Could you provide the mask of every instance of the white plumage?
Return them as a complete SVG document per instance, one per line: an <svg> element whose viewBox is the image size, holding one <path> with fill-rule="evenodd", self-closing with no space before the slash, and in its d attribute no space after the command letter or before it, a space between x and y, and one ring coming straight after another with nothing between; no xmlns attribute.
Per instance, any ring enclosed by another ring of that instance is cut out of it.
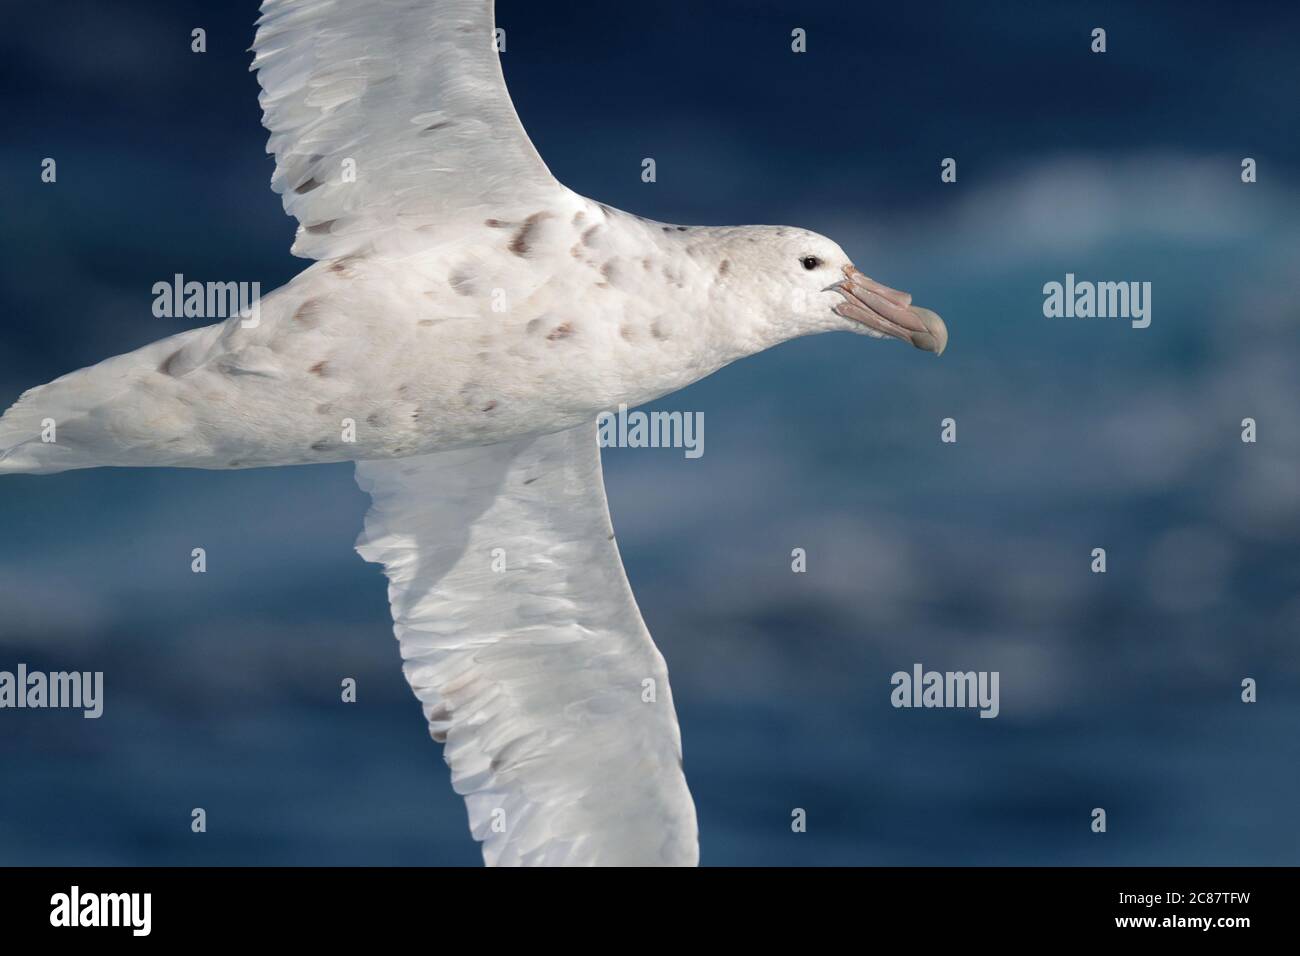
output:
<svg viewBox="0 0 1300 956"><path fill-rule="evenodd" d="M358 464L357 481L374 499L358 549L365 559L383 563L406 675L422 704L435 738L443 737L454 788L466 797L472 834L482 841L488 864L694 864L698 858L694 809L683 777L680 738L664 661L646 631L622 569L605 502L594 424L551 435L411 459Z"/></svg>
<svg viewBox="0 0 1300 956"><path fill-rule="evenodd" d="M254 46L269 150L277 159L271 187L282 195L285 210L302 224L292 251L309 258L330 259L368 249L416 251L445 240L475 219L479 209L507 220L557 202L562 192L522 129L507 93L496 51L491 0L265 0ZM355 165L356 181L343 181L346 160Z"/></svg>
<svg viewBox="0 0 1300 956"><path fill-rule="evenodd" d="M358 481L375 500L357 550L384 566L404 668L469 807L470 827L490 864L693 864L698 858L695 815L683 775L680 738L664 663L649 637L624 577L606 507L593 421L600 411L664 396L734 360L798 336L839 329L899 338L938 353L947 341L942 321L903 294L863 277L830 239L793 227L681 227L646 220L583 198L555 182L530 143L509 101L495 50L492 0L265 0L254 49L275 172L271 183L299 224L293 252L319 261L263 300L255 327L239 318L167 338L28 391L0 420L0 473L44 473L103 465L226 468L357 460Z"/></svg>

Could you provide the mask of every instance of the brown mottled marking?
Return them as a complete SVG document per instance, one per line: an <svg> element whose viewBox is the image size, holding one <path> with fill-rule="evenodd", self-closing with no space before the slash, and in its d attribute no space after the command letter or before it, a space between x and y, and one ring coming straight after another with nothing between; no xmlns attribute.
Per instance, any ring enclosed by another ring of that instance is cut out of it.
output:
<svg viewBox="0 0 1300 956"><path fill-rule="evenodd" d="M183 350L178 349L166 358L159 366L159 372L165 375L174 376L178 374L174 371L174 364L181 355Z"/></svg>
<svg viewBox="0 0 1300 956"><path fill-rule="evenodd" d="M483 406L482 411L486 413L486 412L490 412L496 408L498 404L496 400L489 400L485 406Z"/></svg>
<svg viewBox="0 0 1300 956"><path fill-rule="evenodd" d="M305 226L307 233L314 235L322 235L329 234L333 225L337 220L332 219L318 223Z"/></svg>
<svg viewBox="0 0 1300 956"><path fill-rule="evenodd" d="M541 324L541 318L534 318L527 323L525 327L526 332L533 333L537 331Z"/></svg>
<svg viewBox="0 0 1300 956"><path fill-rule="evenodd" d="M345 278L351 278L354 274L353 267L360 257L352 256L346 256L334 261L333 261L328 270Z"/></svg>
<svg viewBox="0 0 1300 956"><path fill-rule="evenodd" d="M552 330L547 336L548 341L555 341L569 336L573 334L573 329L571 323L564 322Z"/></svg>
<svg viewBox="0 0 1300 956"><path fill-rule="evenodd" d="M570 248L570 252L571 256L575 258L581 258L582 253L580 245L576 244Z"/></svg>
<svg viewBox="0 0 1300 956"><path fill-rule="evenodd" d="M723 259L719 265L718 272L719 276L726 276L730 270L731 264L729 259Z"/></svg>
<svg viewBox="0 0 1300 956"><path fill-rule="evenodd" d="M311 450L318 452L328 450L330 446L330 440L320 440L311 444Z"/></svg>
<svg viewBox="0 0 1300 956"><path fill-rule="evenodd" d="M649 272L652 268L652 263L650 257L646 257L642 259L643 269Z"/></svg>
<svg viewBox="0 0 1300 956"><path fill-rule="evenodd" d="M581 240L582 244L589 247L593 244L593 240L594 234L600 229L599 225L593 225L587 229L582 233Z"/></svg>
<svg viewBox="0 0 1300 956"><path fill-rule="evenodd" d="M436 320L430 319L421 319L417 324L423 327L430 327L436 324Z"/></svg>
<svg viewBox="0 0 1300 956"><path fill-rule="evenodd" d="M381 414L378 412L373 412L367 416L366 421L372 426L379 427L383 419Z"/></svg>
<svg viewBox="0 0 1300 956"><path fill-rule="evenodd" d="M294 192L298 194L304 194L310 192L324 184L314 177L309 178L295 188Z"/></svg>
<svg viewBox="0 0 1300 956"><path fill-rule="evenodd" d="M539 222L547 218L551 218L553 214L543 211L531 215L527 217L510 243L508 247L512 253L522 257L527 255L529 248L529 241Z"/></svg>
<svg viewBox="0 0 1300 956"><path fill-rule="evenodd" d="M471 296L475 294L474 279L468 266L460 266L449 275L449 283L456 293L463 296Z"/></svg>
<svg viewBox="0 0 1300 956"><path fill-rule="evenodd" d="M485 225L491 228L504 228L507 224L506 222L493 218L489 218L484 221Z"/></svg>
<svg viewBox="0 0 1300 956"><path fill-rule="evenodd" d="M663 328L659 320L656 319L651 323L650 332L655 339L662 340L669 338L669 334Z"/></svg>
<svg viewBox="0 0 1300 956"><path fill-rule="evenodd" d="M316 363L309 368L309 372L319 375L323 375L327 364L326 360L323 360Z"/></svg>
<svg viewBox="0 0 1300 956"><path fill-rule="evenodd" d="M308 328L316 328L320 323L320 314L321 300L317 298L312 298L303 302L296 310L293 315L293 320Z"/></svg>
<svg viewBox="0 0 1300 956"><path fill-rule="evenodd" d="M606 280L612 281L616 266L614 262L611 260L606 262L600 267L600 271Z"/></svg>
<svg viewBox="0 0 1300 956"><path fill-rule="evenodd" d="M579 209L575 214L572 220L572 225L576 226L580 223L585 219L585 212Z"/></svg>
<svg viewBox="0 0 1300 956"><path fill-rule="evenodd" d="M623 339L630 341L633 337L633 332L631 327L626 324L620 325L620 334Z"/></svg>

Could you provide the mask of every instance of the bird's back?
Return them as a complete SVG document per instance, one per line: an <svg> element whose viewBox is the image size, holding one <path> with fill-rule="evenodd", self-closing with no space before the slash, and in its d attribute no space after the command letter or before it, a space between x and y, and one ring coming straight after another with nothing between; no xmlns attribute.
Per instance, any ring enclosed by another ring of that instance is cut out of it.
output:
<svg viewBox="0 0 1300 956"><path fill-rule="evenodd" d="M700 377L701 320L690 308L698 281L665 269L661 245L651 238L656 226L574 196L574 208L543 209L516 221L485 219L456 240L404 258L357 255L316 263L287 284L262 298L254 314L173 335L28 391L0 422L0 472L47 472L104 465L232 468L400 457L560 430L591 419L602 409L645 401Z"/></svg>

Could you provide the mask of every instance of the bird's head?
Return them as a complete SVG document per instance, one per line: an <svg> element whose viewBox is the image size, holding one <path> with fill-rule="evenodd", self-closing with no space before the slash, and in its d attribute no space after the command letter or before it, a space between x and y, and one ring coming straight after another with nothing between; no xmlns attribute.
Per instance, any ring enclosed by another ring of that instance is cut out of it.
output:
<svg viewBox="0 0 1300 956"><path fill-rule="evenodd" d="M746 307L763 326L763 335L779 341L819 332L844 330L879 338L897 338L925 351L941 354L947 343L947 330L941 318L933 311L912 305L910 295L885 286L860 272L836 242L811 231L790 227L757 226L738 230L727 240L728 272L734 275L733 285L748 288Z"/></svg>

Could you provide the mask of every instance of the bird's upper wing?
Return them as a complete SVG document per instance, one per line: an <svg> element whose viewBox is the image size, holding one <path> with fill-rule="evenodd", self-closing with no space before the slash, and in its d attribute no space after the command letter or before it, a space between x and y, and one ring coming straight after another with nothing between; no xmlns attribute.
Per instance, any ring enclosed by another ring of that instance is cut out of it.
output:
<svg viewBox="0 0 1300 956"><path fill-rule="evenodd" d="M263 0L254 47L264 124L270 132L268 149L277 159L271 185L300 224L292 251L307 258L327 259L362 251L409 252L422 249L473 216L509 217L526 205L535 210L555 201L566 191L553 178L523 130L506 89L495 44L493 0Z"/></svg>
<svg viewBox="0 0 1300 956"><path fill-rule="evenodd" d="M488 864L696 864L698 857L695 811L683 776L679 733L665 665L642 620L622 568L607 509L594 424L555 434L412 458L357 463L357 482L374 497L357 550L368 560L383 564L406 676L421 701L434 739L443 739L454 788L467 799L470 826Z"/></svg>

